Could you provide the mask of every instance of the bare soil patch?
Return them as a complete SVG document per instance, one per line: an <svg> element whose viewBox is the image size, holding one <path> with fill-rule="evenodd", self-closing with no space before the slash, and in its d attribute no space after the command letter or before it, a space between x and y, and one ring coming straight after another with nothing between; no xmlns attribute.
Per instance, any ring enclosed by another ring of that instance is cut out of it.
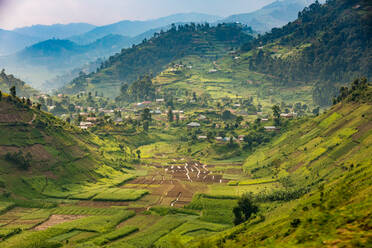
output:
<svg viewBox="0 0 372 248"><path fill-rule="evenodd" d="M56 225L59 224L71 221L85 217L84 215L51 215L49 219L41 224L35 227L34 230L44 230L48 228Z"/></svg>
<svg viewBox="0 0 372 248"><path fill-rule="evenodd" d="M358 128L357 126L358 131L359 132L357 132L352 136L353 140L357 140L361 138L366 132L372 129L372 122L368 122L364 124L359 126Z"/></svg>
<svg viewBox="0 0 372 248"><path fill-rule="evenodd" d="M21 151L25 154L30 153L32 156L33 161L40 162L45 161L49 161L53 160L53 157L47 152L43 146L39 144L35 144L35 145L20 148L15 146L0 146L0 155L4 155L9 152L11 153L15 153L16 152Z"/></svg>

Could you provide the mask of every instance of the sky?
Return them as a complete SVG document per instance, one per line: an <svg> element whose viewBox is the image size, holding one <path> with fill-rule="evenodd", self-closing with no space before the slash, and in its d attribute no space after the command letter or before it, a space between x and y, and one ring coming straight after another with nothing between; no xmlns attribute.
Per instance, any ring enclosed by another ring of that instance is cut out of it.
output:
<svg viewBox="0 0 372 248"><path fill-rule="evenodd" d="M196 12L216 15L224 17L232 14L247 13L258 9L275 0L0 0L0 28L10 30L19 27L29 26L37 24L43 24L47 25L59 23L64 24L75 22L84 22L96 25L104 25L123 20L145 20L157 18L173 14L180 13Z"/></svg>

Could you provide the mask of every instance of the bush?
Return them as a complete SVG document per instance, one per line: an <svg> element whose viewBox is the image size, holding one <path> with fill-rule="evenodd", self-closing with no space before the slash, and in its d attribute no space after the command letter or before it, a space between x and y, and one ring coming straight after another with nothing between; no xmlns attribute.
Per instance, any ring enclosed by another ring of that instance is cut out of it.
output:
<svg viewBox="0 0 372 248"><path fill-rule="evenodd" d="M22 151L18 151L17 153L9 153L9 152L5 155L5 159L10 162L17 164L20 169L27 170L30 166L30 162L31 164L32 157L30 153L28 153L24 156Z"/></svg>
<svg viewBox="0 0 372 248"><path fill-rule="evenodd" d="M236 225L240 224L250 219L252 215L258 212L258 206L255 205L252 199L253 199L252 195L250 194L244 194L238 201L238 206L234 207L233 209L234 217L235 215L234 224Z"/></svg>

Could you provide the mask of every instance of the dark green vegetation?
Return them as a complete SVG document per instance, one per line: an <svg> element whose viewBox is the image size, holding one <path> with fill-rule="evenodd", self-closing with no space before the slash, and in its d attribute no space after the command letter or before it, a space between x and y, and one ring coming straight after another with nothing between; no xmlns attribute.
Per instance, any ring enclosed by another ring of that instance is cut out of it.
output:
<svg viewBox="0 0 372 248"><path fill-rule="evenodd" d="M207 24L187 24L178 27L174 25L171 29L165 32L156 33L153 38L144 41L140 44L128 49L124 49L121 53L109 58L96 73L80 77L72 81L70 85L66 86L63 91L67 93L75 93L85 90L97 90L101 92L108 92L115 96L122 83L131 83L141 76L150 73L156 74L165 69L168 64L178 59L191 55L197 55L212 59L223 55L231 48L238 47L245 42L253 38L239 25L231 24L221 24L216 27L211 27Z"/></svg>
<svg viewBox="0 0 372 248"><path fill-rule="evenodd" d="M284 84L288 83L309 82L320 82L314 93L314 100L317 104L324 105L329 104L329 99L333 97L338 86L334 83L346 83L362 75L371 77L372 73L370 64L371 52L371 12L372 6L370 1L332 0L323 5L316 2L299 13L297 20L288 24L281 28L275 28L269 33L244 45L241 49L247 53L246 59L250 69L275 76Z"/></svg>

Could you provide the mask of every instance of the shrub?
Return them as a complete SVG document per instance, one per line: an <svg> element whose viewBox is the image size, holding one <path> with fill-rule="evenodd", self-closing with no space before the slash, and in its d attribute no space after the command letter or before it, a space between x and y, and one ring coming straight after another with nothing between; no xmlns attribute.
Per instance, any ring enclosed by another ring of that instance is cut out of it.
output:
<svg viewBox="0 0 372 248"><path fill-rule="evenodd" d="M252 215L258 212L258 206L255 205L252 199L253 199L252 195L250 194L244 194L238 201L238 206L234 207L233 209L234 217L235 215L234 224L236 225L240 224L250 219Z"/></svg>
<svg viewBox="0 0 372 248"><path fill-rule="evenodd" d="M22 151L18 151L17 153L9 153L9 152L5 155L5 159L10 162L17 164L20 169L27 170L30 166L30 162L31 164L32 157L30 153L28 153L24 156Z"/></svg>

